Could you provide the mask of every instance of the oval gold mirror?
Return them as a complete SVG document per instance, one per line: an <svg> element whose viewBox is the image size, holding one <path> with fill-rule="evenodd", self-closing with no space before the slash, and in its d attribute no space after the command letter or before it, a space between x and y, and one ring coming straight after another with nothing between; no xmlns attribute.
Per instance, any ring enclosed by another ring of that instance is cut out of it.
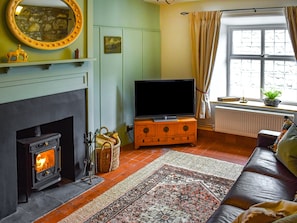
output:
<svg viewBox="0 0 297 223"><path fill-rule="evenodd" d="M28 46L39 49L48 50L53 50L62 48L67 46L77 39L82 30L83 24L83 18L81 10L79 6L75 0L10 0L7 7L7 22L10 29L17 39Z"/></svg>

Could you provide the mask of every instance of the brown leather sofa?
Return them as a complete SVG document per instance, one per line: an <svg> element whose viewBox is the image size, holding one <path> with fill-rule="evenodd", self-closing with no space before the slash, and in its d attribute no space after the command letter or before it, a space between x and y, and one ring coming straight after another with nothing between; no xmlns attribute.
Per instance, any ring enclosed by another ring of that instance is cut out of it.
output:
<svg viewBox="0 0 297 223"><path fill-rule="evenodd" d="M259 132L257 140L257 145L254 151L239 177L234 184L224 199L219 207L208 220L207 223L229 223L234 221L236 217L253 205L262 202L285 200L293 201L297 190L297 179L281 162L276 159L275 154L267 147L273 144L280 132L265 130Z"/></svg>

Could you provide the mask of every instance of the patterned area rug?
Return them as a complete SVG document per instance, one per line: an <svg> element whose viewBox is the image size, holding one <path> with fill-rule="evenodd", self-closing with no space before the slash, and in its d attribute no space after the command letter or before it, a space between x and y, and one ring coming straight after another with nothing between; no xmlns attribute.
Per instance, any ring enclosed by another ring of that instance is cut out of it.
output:
<svg viewBox="0 0 297 223"><path fill-rule="evenodd" d="M179 152L170 151L117 185L68 217L60 222L111 222L115 223L120 222L165 222L205 222L218 206L231 186L242 170L242 166L226 162Z"/></svg>
<svg viewBox="0 0 297 223"><path fill-rule="evenodd" d="M189 170L167 165L164 166L131 190L126 193L107 207L100 211L86 222L146 222L144 223L153 222L165 223L170 222L205 222L217 207L232 185L233 181L196 172Z"/></svg>

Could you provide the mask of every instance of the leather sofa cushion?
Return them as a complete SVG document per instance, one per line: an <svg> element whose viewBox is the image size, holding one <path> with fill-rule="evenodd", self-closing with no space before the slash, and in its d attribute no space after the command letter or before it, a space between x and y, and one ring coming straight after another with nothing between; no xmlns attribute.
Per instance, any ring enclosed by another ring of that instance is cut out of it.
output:
<svg viewBox="0 0 297 223"><path fill-rule="evenodd" d="M222 202L223 204L232 205L242 209L247 209L251 206L258 203L262 202L280 200L282 199L292 201L297 190L297 181L293 180L277 179L269 176L253 172L244 171L239 177Z"/></svg>
<svg viewBox="0 0 297 223"><path fill-rule="evenodd" d="M244 210L237 207L232 206L228 205L220 205L220 206L207 221L206 223L229 223L234 221L240 214L244 212Z"/></svg>
<svg viewBox="0 0 297 223"><path fill-rule="evenodd" d="M257 146L260 147L266 147L273 145L275 141L280 134L280 132L268 130L260 130L257 137Z"/></svg>
<svg viewBox="0 0 297 223"><path fill-rule="evenodd" d="M270 150L266 148L260 147L256 147L248 162L244 168L243 170L253 172L260 173L265 175L274 177L280 179L285 179L289 180L293 179L297 179L282 163L278 161L274 153Z"/></svg>

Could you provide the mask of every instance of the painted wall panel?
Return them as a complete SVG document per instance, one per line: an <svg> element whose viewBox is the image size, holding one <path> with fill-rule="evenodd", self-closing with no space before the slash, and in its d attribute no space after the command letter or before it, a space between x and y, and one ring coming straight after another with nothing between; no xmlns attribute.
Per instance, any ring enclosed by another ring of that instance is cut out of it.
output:
<svg viewBox="0 0 297 223"><path fill-rule="evenodd" d="M107 127L111 130L115 130L119 126L122 121L122 114L123 110L122 101L122 87L123 57L122 53L116 53L104 54L104 36L113 36L122 37L122 29L120 28L100 27L100 107L101 125Z"/></svg>
<svg viewBox="0 0 297 223"><path fill-rule="evenodd" d="M93 30L93 49L94 57L98 59L94 62L94 108L94 123L95 129L100 128L101 124L100 104L101 97L100 96L100 72L100 31L99 27L94 27Z"/></svg>
<svg viewBox="0 0 297 223"><path fill-rule="evenodd" d="M124 116L124 122L128 125L133 124L134 118L134 81L142 79L142 68L143 70L142 61L142 53L143 55L142 46L142 31L134 29L124 29L124 45L123 49L124 55L124 61L123 84L123 94Z"/></svg>
<svg viewBox="0 0 297 223"><path fill-rule="evenodd" d="M111 130L118 130L122 140L122 144L126 144L129 140L126 133L126 125L133 125L134 115L134 80L139 79L148 78L152 73L160 76L160 25L159 18L160 6L137 0L93 0L94 5L93 9L94 17L93 35L94 43L94 55L97 59L94 66L95 86L95 109L98 114L98 120L97 127L106 126ZM110 35L122 36L122 54L104 54L103 47L103 37ZM99 53L96 53L97 49Z"/></svg>

